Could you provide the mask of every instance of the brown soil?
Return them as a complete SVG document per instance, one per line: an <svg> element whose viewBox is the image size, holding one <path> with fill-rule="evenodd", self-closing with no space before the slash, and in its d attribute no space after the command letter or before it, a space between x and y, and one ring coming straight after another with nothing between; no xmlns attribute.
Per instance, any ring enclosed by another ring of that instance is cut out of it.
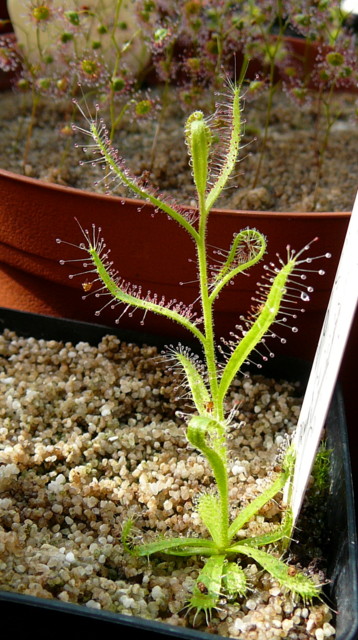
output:
<svg viewBox="0 0 358 640"><path fill-rule="evenodd" d="M245 105L243 114L246 124L236 176L231 179L230 187L215 205L233 209L292 211L351 211L357 187L357 158L358 132L354 119L355 97L347 95L337 95L335 109L339 114L331 130L327 149L322 159L323 164L319 172L318 165L324 130L324 120L318 120L314 103L304 108L296 106L283 93L275 101L267 145L259 180L255 186L256 170L261 148L267 100L264 96ZM0 166L5 169L45 180L88 190L107 191L106 181L95 187L95 182L104 175L97 165L78 166L83 157L83 149L74 147L75 143L85 144L89 141L85 137L60 134L65 125L69 125L75 114L62 105L40 104L37 109L36 122L32 132L30 148L24 161L25 140L29 126L31 106L28 98L9 91L0 95L1 115ZM174 99L167 110L155 147L155 160L151 169L149 160L157 127L156 120L139 123L125 121L115 140L115 145L137 176L145 172L145 179L162 191L171 193L179 201L195 205L195 196L192 185L183 134L186 117ZM112 190L121 195L131 195L121 187Z"/></svg>

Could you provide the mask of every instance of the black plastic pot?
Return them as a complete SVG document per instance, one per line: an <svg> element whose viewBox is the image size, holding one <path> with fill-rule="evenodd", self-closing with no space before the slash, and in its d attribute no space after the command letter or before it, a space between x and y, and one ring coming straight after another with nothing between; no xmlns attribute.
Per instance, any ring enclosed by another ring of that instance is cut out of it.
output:
<svg viewBox="0 0 358 640"><path fill-rule="evenodd" d="M336 612L336 640L355 640L358 636L357 535L355 525L354 504L348 444L343 403L340 393L336 391L326 423L327 444L333 451L331 469L331 484L326 513L326 536L328 543L327 557L330 583L327 589L328 602ZM92 610L85 607L8 592L0 592L0 619L4 628L9 628L12 637L17 638L19 634L32 630L38 638L47 638L50 631L56 630L59 635L65 633L71 637L75 634L120 633L127 638L129 633L139 633L144 640L156 638L180 638L184 640L208 640L209 634L101 610ZM19 335L74 342L87 341L94 346L107 333L115 334L125 341L163 346L166 342L150 335L119 330L115 328L37 315L0 308L0 332L5 328L13 330ZM290 363L282 366L279 362L262 373L288 378L306 380L308 373L307 367L299 363L298 368Z"/></svg>

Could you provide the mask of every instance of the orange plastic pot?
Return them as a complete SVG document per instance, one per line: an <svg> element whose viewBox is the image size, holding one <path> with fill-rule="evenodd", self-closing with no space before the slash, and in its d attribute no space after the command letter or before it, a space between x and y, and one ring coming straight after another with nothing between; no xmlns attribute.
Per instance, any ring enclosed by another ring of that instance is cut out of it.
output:
<svg viewBox="0 0 358 640"><path fill-rule="evenodd" d="M111 258L119 274L131 283L141 284L144 291L156 292L167 299L183 300L187 304L192 303L198 295L194 245L186 232L161 212L155 213L151 206L140 201L90 193L47 183L0 170L0 305L15 309L90 321L113 324L123 311L121 307L113 309L108 305L98 317L94 313L106 304L107 297L97 297L92 293L83 301L85 276L68 277L81 270L76 263L67 263L62 267L59 261L80 258L85 254L74 247L56 243L56 238L77 244L81 243L82 235L74 217L87 229L93 224L102 228L102 234L111 250ZM315 290L305 312L295 322L300 328L299 333L292 333L289 328L282 327L281 336L289 339L284 347L276 339L271 346L273 351L311 358L317 343L349 219L349 213L290 213L214 210L209 220L208 243L217 247L228 248L235 232L250 226L264 233L268 240L268 262L278 252L284 257L288 243L297 250L316 237L315 254L332 253L332 258L319 265L326 270L326 275L309 274L308 280ZM242 315L247 313L263 266L257 265L248 277L237 277L233 285L226 288L217 301L215 326L217 334L228 337ZM181 337L185 335L181 327L155 315L148 314L145 319L144 330L170 337ZM126 312L120 320L122 328L141 329L142 313L137 311L132 315Z"/></svg>

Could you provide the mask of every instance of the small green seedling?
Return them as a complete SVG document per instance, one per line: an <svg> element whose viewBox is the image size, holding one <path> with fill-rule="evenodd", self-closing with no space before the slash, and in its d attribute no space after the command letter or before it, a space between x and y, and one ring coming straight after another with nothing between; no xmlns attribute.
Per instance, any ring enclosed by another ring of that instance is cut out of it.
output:
<svg viewBox="0 0 358 640"><path fill-rule="evenodd" d="M207 559L198 577L188 606L209 616L223 594L233 597L246 593L246 575L236 560L241 556L248 557L262 566L282 587L307 601L318 595L319 589L307 576L291 569L272 550L271 545L281 544L280 553L288 545L292 528L292 514L287 506L282 523L263 535L234 539L251 518L291 480L296 452L289 446L282 464L282 470L266 490L248 505L231 521L228 486L228 457L226 435L229 425L235 418L234 414L225 412L225 399L231 384L242 366L265 336L272 335L271 328L274 322L285 324L287 317L296 317L297 305L308 300L311 289L305 283L307 267L300 271L300 267L311 263L314 258L302 257L310 245L296 253L288 247L286 262L280 260L279 266L270 263L259 289L257 305L237 330L242 333L228 344L229 349L224 364L219 361L214 334L213 307L222 289L239 274L245 272L261 259L266 249L266 239L256 229L246 229L235 234L229 250L219 252L223 260L210 267L206 237L210 211L223 190L236 163L240 142L241 125L240 86L231 86L228 104L218 107L218 117L223 128L224 147L216 158L212 152L213 128L200 111L196 111L188 118L185 129L185 138L198 200L198 217L146 187L130 173L112 146L103 121L88 119L89 130L84 130L94 141L93 149L109 168L110 174L126 185L139 197L149 202L177 222L190 234L196 250L200 293L201 314L198 318L193 309L175 301L165 302L149 292L144 295L140 287L132 287L115 272L108 257L108 250L98 230L83 230L84 240L79 246L86 255L82 262L91 280L86 286L101 296L109 294L109 304L123 304L126 309L134 307L159 314L184 326L201 344L203 355L201 364L187 350L180 347L172 351L172 357L181 368L192 399L194 410L187 418L187 438L190 444L201 452L210 464L216 484L216 492L202 495L198 503L198 513L209 534L207 538L171 538L138 545L130 544L132 521L124 524L122 540L127 550L140 557L160 553L179 556L199 556Z"/></svg>
<svg viewBox="0 0 358 640"><path fill-rule="evenodd" d="M313 478L313 489L314 495L320 496L320 497L326 493L329 487L330 481L330 475L331 463L332 449L327 448L326 442L322 441L316 454L316 455L311 473Z"/></svg>

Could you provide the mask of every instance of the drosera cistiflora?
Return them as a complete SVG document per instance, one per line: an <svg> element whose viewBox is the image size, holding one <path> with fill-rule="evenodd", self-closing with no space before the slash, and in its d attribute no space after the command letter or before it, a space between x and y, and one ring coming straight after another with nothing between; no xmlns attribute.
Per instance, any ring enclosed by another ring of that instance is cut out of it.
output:
<svg viewBox="0 0 358 640"><path fill-rule="evenodd" d="M241 368L267 337L277 337L271 327L275 324L297 330L292 324L313 292L305 280L311 271L324 275L324 271L311 269L313 258L306 256L316 238L297 251L288 246L286 259L267 265L251 309L222 347L218 348L214 330L214 305L223 288L239 274L243 274L260 261L266 250L266 239L257 229L245 229L235 234L228 250L217 250L215 261L210 263L207 229L211 209L224 188L235 167L240 146L241 124L240 84L229 84L225 105L220 101L219 114L223 129L220 150L213 154L213 118L207 119L200 110L189 115L185 129L185 138L197 195L197 213L188 215L185 208L164 197L132 175L117 151L113 148L104 123L97 115L94 120L86 116L88 129L80 128L92 140L90 150L96 161L105 164L109 177L128 186L135 194L172 218L188 232L195 246L200 303L186 307L176 300L169 301L138 286L134 287L124 280L114 268L100 230L93 227L92 231L81 228L83 239L78 247L86 256L77 260L85 269L70 277L80 276L86 295L109 297L104 306L124 305L124 311L139 309L159 314L184 326L200 343L203 355L201 361L184 348L171 348L170 357L181 370L192 402L193 412L183 415L187 423L187 441L202 453L210 465L216 484L216 493L203 494L198 500L197 511L209 534L208 538L173 537L135 545L130 542L133 522L129 521L123 525L122 541L128 552L138 556L148 556L157 553L180 556L198 555L206 559L188 603L188 608L203 612L208 618L224 593L232 598L247 591L244 573L237 560L246 556L261 565L286 590L306 602L319 595L319 587L302 572L292 572L280 555L288 546L292 530L292 513L287 505L281 524L274 526L269 533L234 540L251 518L291 480L295 458L293 446L288 446L279 471L270 485L231 521L230 514L227 435L236 418L234 411L228 412L225 402L230 387Z"/></svg>

